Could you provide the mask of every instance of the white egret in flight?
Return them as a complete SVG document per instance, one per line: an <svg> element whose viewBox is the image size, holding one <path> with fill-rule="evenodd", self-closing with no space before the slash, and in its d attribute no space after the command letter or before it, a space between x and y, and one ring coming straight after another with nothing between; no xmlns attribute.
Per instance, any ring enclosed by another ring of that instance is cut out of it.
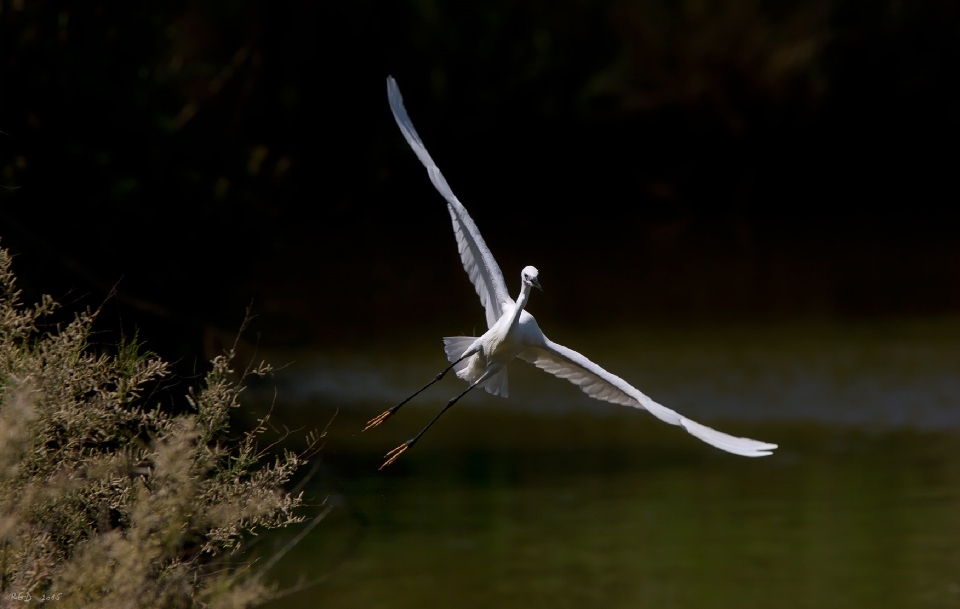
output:
<svg viewBox="0 0 960 609"><path fill-rule="evenodd" d="M413 446L441 415L468 392L480 385L489 393L506 397L508 393L507 364L518 357L558 377L567 379L593 398L645 410L664 422L681 427L697 438L724 451L747 457L768 456L778 445L729 435L699 424L655 402L619 377L605 370L579 353L549 340L542 332L533 316L526 309L533 287L541 289L536 268L528 266L522 270L520 295L516 301L511 298L499 267L466 209L454 194L422 142L405 110L397 83L391 76L387 78L388 100L394 117L406 140L427 170L431 182L446 200L463 266L474 286L485 311L488 329L481 337L447 337L443 339L448 360L451 364L422 388L405 400L368 422L365 430L375 427L399 410L406 403L453 369L458 377L468 382L468 387L450 400L437 416L413 438L389 452L381 469L394 461L407 449Z"/></svg>

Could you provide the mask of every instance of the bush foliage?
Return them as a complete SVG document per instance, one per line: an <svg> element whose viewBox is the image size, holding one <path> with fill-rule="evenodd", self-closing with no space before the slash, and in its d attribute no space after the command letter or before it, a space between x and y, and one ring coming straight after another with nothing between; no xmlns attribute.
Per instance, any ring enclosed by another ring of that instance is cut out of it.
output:
<svg viewBox="0 0 960 609"><path fill-rule="evenodd" d="M256 439L266 428L266 417L255 429L232 441L227 437L229 411L237 407L244 377L270 372L267 364L245 371L237 382L231 370L233 351L215 358L201 385L190 389L180 412L159 404L168 365L152 354L141 354L136 340L125 342L108 354L90 345L96 311L78 314L67 324L50 326L57 304L48 296L32 307L21 304L8 251L0 249L0 570L3 605L15 598L55 598L57 607L241 607L255 605L271 595L256 569L230 560L247 534L302 521L295 513L303 498L282 489L308 455L288 452L269 461Z"/></svg>

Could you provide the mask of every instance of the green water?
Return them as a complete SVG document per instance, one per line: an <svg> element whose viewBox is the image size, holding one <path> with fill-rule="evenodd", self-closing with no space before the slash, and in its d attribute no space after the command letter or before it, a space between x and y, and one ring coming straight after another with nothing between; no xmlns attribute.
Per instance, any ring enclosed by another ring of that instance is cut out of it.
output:
<svg viewBox="0 0 960 609"><path fill-rule="evenodd" d="M391 349L330 353L301 369L309 371L279 389L296 395L294 384L313 387L277 413L288 425L321 426L340 408L329 430L321 469L306 490L338 507L271 571L281 588L321 577L323 583L275 602L271 607L765 607L854 608L960 607L960 435L956 426L959 352L955 323L808 330L759 328L752 332L626 334L605 340L579 337L577 345L663 402L724 431L781 444L774 456L752 460L725 454L641 412L589 402L571 386L528 367L512 376L508 401L479 395L452 409L416 447L383 472L376 471L384 453L415 433L460 385L450 379L377 429L360 435L363 422L389 404L385 397L417 386L437 362L429 349L415 345L394 359ZM259 545L274 549L295 530Z"/></svg>

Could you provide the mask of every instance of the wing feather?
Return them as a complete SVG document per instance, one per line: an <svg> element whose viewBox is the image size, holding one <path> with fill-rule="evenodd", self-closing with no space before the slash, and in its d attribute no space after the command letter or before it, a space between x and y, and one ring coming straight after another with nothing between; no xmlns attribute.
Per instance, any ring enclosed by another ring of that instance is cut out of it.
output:
<svg viewBox="0 0 960 609"><path fill-rule="evenodd" d="M459 252L463 266L475 288L485 312L488 329L500 318L505 304L513 305L501 272L492 254L482 238L481 234L465 208L452 191L438 167L430 156L415 129L405 109L397 83L392 77L387 77L387 84L389 104L396 122L408 143L427 170L430 180L446 201L451 218Z"/></svg>
<svg viewBox="0 0 960 609"><path fill-rule="evenodd" d="M578 386L588 395L596 399L647 410L657 418L667 423L680 426L699 439L718 448L737 455L752 457L769 455L778 445L729 435L695 422L666 407L660 405L619 377L607 371L578 352L544 338L544 343L540 346L526 348L519 357L554 375L568 380Z"/></svg>

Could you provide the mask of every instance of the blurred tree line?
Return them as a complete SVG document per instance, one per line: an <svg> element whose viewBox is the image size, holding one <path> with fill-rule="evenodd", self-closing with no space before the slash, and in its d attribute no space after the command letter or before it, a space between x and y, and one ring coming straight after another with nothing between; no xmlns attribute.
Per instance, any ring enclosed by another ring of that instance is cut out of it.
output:
<svg viewBox="0 0 960 609"><path fill-rule="evenodd" d="M57 298L101 300L116 285L116 306L140 323L191 331L234 326L252 297L270 341L292 343L352 334L361 319L370 332L389 325L383 307L406 306L405 320L430 319L429 293L442 281L462 282L442 206L392 124L385 102L384 77L394 73L425 141L477 221L509 277L515 264L538 263L556 298L538 309L563 306L573 324L598 310L592 295L614 282L631 297L604 305L611 315L696 316L922 314L960 311L960 242L951 150L960 125L960 103L951 88L960 70L957 3L846 0L720 1L599 0L456 3L436 0L331 2L214 0L206 2L0 0L0 233L6 247L23 256L17 267L28 295L52 291ZM448 302L468 307L473 294L459 282ZM586 277L561 281L561 270L592 269Z"/></svg>

